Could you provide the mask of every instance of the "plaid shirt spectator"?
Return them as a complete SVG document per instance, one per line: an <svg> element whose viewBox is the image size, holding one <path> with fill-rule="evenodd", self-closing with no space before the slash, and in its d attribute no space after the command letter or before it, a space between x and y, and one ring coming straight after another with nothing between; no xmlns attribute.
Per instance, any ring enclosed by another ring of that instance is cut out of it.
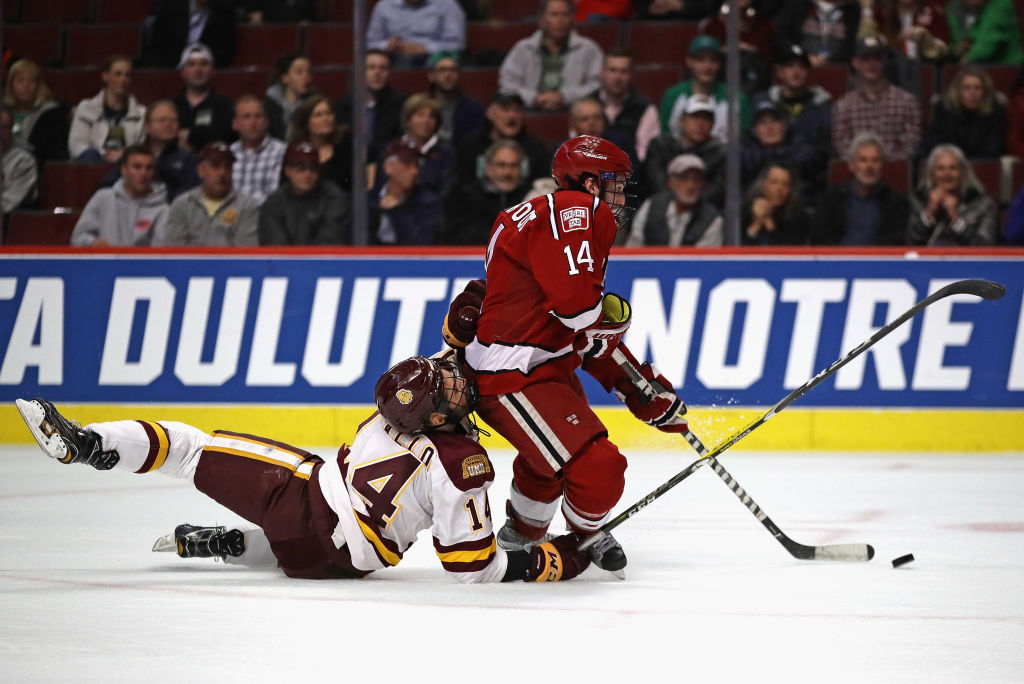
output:
<svg viewBox="0 0 1024 684"><path fill-rule="evenodd" d="M921 107L916 97L907 91L889 84L882 91L878 97L872 98L860 89L854 90L840 98L835 104L833 112L833 143L836 150L841 152L847 150L854 137L861 132L873 132L880 137L885 147L887 160L903 160L911 158L915 154L921 139Z"/></svg>
<svg viewBox="0 0 1024 684"><path fill-rule="evenodd" d="M232 170L234 187L239 191L249 195L261 202L279 186L283 159L286 147L282 141L267 136L258 147L251 149L244 148L240 140L229 146L237 159Z"/></svg>

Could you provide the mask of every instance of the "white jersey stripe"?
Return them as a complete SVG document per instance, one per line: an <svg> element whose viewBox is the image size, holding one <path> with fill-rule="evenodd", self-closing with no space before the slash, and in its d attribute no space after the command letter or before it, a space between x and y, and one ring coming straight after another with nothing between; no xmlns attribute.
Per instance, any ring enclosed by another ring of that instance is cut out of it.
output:
<svg viewBox="0 0 1024 684"><path fill-rule="evenodd" d="M475 339L465 348L466 358L472 368L477 371L493 373L507 371L517 371L526 375L538 366L573 352L573 346L569 345L553 352L535 346L494 344L486 345Z"/></svg>
<svg viewBox="0 0 1024 684"><path fill-rule="evenodd" d="M548 312L553 315L565 326L576 332L589 327L598 321L602 313L602 299L598 299L597 303L592 307L572 317L563 317L553 310Z"/></svg>
<svg viewBox="0 0 1024 684"><path fill-rule="evenodd" d="M251 454L261 460L279 464L294 470L306 459L291 452L276 448L271 445L217 434L213 437L208 447L214 449L220 449Z"/></svg>
<svg viewBox="0 0 1024 684"><path fill-rule="evenodd" d="M570 460L572 456L558 438L554 432L529 400L521 392L499 395L499 401L503 404L554 470L558 471Z"/></svg>
<svg viewBox="0 0 1024 684"><path fill-rule="evenodd" d="M554 198L552 194L547 194L546 196L549 212L549 221L553 237L555 240L559 240L559 236L557 226L555 220L555 211Z"/></svg>

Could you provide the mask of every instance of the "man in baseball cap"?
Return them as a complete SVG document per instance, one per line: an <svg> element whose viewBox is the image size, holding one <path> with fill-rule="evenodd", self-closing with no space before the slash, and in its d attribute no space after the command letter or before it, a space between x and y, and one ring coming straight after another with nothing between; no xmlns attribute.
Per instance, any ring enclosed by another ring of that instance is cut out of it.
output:
<svg viewBox="0 0 1024 684"><path fill-rule="evenodd" d="M693 154L681 154L672 159L667 168L666 188L645 201L634 218L626 246L660 245L675 246L720 247L724 241L723 222L720 212L703 197L706 184L706 166L701 158Z"/></svg>
<svg viewBox="0 0 1024 684"><path fill-rule="evenodd" d="M230 143L236 138L232 126L234 108L233 101L213 88L212 80L214 59L211 50L203 43L192 43L182 51L178 66L184 87L173 99L179 119L179 141L182 146L198 151L208 142L216 140Z"/></svg>

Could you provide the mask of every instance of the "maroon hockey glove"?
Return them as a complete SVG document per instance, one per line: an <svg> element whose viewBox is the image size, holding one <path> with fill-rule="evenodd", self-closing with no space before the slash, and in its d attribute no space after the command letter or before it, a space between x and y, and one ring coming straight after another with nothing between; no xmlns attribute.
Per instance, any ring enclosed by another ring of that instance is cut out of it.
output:
<svg viewBox="0 0 1024 684"><path fill-rule="evenodd" d="M442 335L446 343L453 348L460 349L471 343L476 334L477 324L486 290L485 280L476 279L469 282L463 291L452 302L442 328Z"/></svg>
<svg viewBox="0 0 1024 684"><path fill-rule="evenodd" d="M624 400L631 413L640 420L664 432L685 434L688 430L688 422L683 416L686 412L686 406L675 393L671 383L649 363L645 362L637 368L643 377L647 379L655 393L653 397L648 397L627 379L621 379L616 382L616 391Z"/></svg>
<svg viewBox="0 0 1024 684"><path fill-rule="evenodd" d="M579 551L577 547L581 540L580 536L574 533L568 533L533 547L530 551L530 565L527 572L526 581L548 582L569 580L578 576L588 567L591 561L587 553Z"/></svg>
<svg viewBox="0 0 1024 684"><path fill-rule="evenodd" d="M602 301L602 316L598 323L577 336L575 346L584 359L600 359L607 358L618 345L631 324L631 307L627 300L616 294L608 292L604 294Z"/></svg>

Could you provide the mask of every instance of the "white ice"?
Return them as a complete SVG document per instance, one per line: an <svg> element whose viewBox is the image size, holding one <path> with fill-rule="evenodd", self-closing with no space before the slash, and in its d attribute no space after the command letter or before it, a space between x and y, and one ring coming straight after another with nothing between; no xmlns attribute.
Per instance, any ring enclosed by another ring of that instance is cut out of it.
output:
<svg viewBox="0 0 1024 684"><path fill-rule="evenodd" d="M708 467L701 470L615 531L630 557L625 582L593 568L575 581L549 585L460 585L444 578L426 532L399 566L358 581L300 581L280 574L149 552L154 540L181 522L233 524L241 521L183 483L157 474L142 476L57 464L33 446L0 447L0 682L27 682L327 681L419 684L438 681L576 684L645 682L654 677L673 682L1024 682L1024 458L1020 455L908 455L727 453L721 461L786 533L805 544L868 542L878 551L871 563L804 562L790 557ZM693 459L667 442L666 450L630 454L627 489L619 509L640 498ZM497 453L492 505L499 524L510 475L510 453ZM913 552L917 561L893 570L890 559Z"/></svg>

